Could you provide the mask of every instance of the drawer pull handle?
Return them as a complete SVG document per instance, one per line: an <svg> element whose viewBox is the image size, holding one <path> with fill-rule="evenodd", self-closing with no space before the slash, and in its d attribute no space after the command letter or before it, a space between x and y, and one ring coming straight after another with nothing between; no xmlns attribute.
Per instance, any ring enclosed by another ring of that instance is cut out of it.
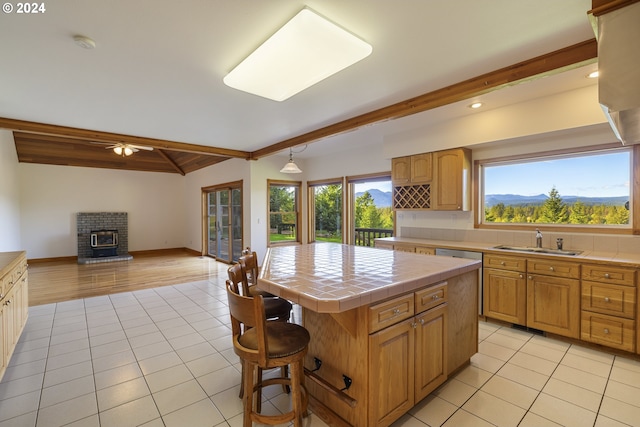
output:
<svg viewBox="0 0 640 427"><path fill-rule="evenodd" d="M603 334L609 334L609 330L608 328L604 328L603 332L605 333Z"/></svg>
<svg viewBox="0 0 640 427"><path fill-rule="evenodd" d="M552 265L549 269L551 271L555 271L555 269Z"/></svg>
<svg viewBox="0 0 640 427"><path fill-rule="evenodd" d="M528 278L530 280L534 279L533 278L532 275L529 275Z"/></svg>
<svg viewBox="0 0 640 427"><path fill-rule="evenodd" d="M605 273L604 276L605 279L610 279L610 275L609 273Z"/></svg>
<svg viewBox="0 0 640 427"><path fill-rule="evenodd" d="M519 278L521 279L525 277L524 276L523 274L519 274Z"/></svg>
<svg viewBox="0 0 640 427"><path fill-rule="evenodd" d="M608 297L604 297L604 301L608 303L609 301L610 303L610 298Z"/></svg>
<svg viewBox="0 0 640 427"><path fill-rule="evenodd" d="M393 310L393 314L395 315L399 315L400 313L400 309L397 308Z"/></svg>
<svg viewBox="0 0 640 427"><path fill-rule="evenodd" d="M433 295L432 298L432 300L437 300L439 299L439 295Z"/></svg>
<svg viewBox="0 0 640 427"><path fill-rule="evenodd" d="M417 328L417 324L415 321L413 324L412 322L412 326L415 330Z"/></svg>
<svg viewBox="0 0 640 427"><path fill-rule="evenodd" d="M420 319L419 323L422 325L426 324L425 323L425 320L424 319Z"/></svg>
<svg viewBox="0 0 640 427"><path fill-rule="evenodd" d="M502 266L506 265L505 261L501 261L500 263Z"/></svg>

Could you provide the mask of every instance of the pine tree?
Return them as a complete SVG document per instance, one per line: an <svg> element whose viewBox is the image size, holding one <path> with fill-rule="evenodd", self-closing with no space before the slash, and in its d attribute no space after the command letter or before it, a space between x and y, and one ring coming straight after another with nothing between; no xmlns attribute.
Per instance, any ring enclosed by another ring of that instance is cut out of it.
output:
<svg viewBox="0 0 640 427"><path fill-rule="evenodd" d="M563 201L554 185L549 193L549 196L543 205L540 210L540 215L536 222L543 223L566 223L569 216L567 205Z"/></svg>

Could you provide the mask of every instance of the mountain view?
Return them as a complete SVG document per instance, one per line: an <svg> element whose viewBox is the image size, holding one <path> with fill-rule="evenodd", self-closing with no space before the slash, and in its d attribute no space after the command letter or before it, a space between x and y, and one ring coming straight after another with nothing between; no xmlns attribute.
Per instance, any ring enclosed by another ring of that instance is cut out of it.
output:
<svg viewBox="0 0 640 427"><path fill-rule="evenodd" d="M372 197L374 201L376 207L392 207L392 194L390 191L384 192L378 189L370 189L366 190ZM356 192L356 197L363 195L366 191Z"/></svg>
<svg viewBox="0 0 640 427"><path fill-rule="evenodd" d="M501 203L507 206L534 206L543 204L549 197L547 194L541 194L530 196L526 196L514 194L491 194L485 196L485 207L489 208ZM562 201L567 204L573 204L579 201L583 204L588 206L597 205L620 206L625 204L629 198L628 196L606 197L563 196Z"/></svg>

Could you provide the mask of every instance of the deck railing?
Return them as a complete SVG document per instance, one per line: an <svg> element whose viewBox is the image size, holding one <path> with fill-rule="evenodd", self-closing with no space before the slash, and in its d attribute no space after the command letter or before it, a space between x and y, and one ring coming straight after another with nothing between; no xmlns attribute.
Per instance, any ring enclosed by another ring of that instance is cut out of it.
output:
<svg viewBox="0 0 640 427"><path fill-rule="evenodd" d="M374 247L374 239L378 238L387 237L393 237L393 229L385 229L363 228L355 228L355 246L365 246Z"/></svg>

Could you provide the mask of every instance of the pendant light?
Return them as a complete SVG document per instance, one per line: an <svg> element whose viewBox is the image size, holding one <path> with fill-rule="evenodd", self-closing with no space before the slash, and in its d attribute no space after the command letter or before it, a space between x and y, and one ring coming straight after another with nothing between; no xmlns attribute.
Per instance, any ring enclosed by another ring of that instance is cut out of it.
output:
<svg viewBox="0 0 640 427"><path fill-rule="evenodd" d="M293 160L292 156L293 152L291 147L290 150L290 155L288 163L279 171L282 173L302 173L302 172L298 166L297 166Z"/></svg>

